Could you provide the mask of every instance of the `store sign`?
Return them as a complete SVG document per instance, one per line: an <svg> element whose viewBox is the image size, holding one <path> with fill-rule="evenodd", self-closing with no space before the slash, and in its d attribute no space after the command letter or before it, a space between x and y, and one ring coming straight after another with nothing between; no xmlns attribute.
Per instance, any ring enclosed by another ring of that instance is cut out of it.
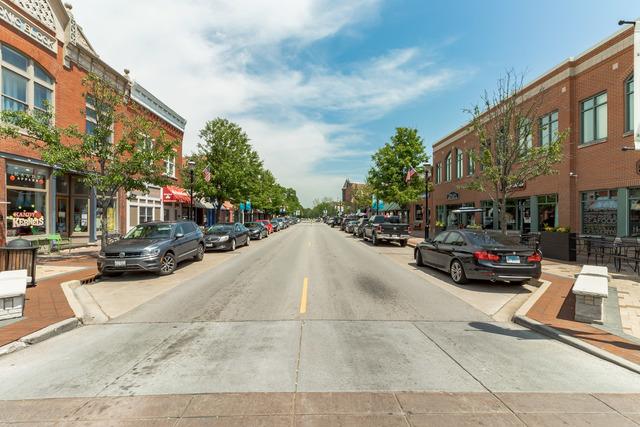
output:
<svg viewBox="0 0 640 427"><path fill-rule="evenodd" d="M447 200L458 200L459 198L459 193L452 191L447 194Z"/></svg>
<svg viewBox="0 0 640 427"><path fill-rule="evenodd" d="M57 53L57 42L55 38L48 35L31 24L26 18L12 10L9 6L2 2L0 2L0 19L19 31L33 39L55 53Z"/></svg>
<svg viewBox="0 0 640 427"><path fill-rule="evenodd" d="M34 212L14 212L8 219L12 221L12 228L27 227L43 227L45 224L45 219L41 212L36 211Z"/></svg>

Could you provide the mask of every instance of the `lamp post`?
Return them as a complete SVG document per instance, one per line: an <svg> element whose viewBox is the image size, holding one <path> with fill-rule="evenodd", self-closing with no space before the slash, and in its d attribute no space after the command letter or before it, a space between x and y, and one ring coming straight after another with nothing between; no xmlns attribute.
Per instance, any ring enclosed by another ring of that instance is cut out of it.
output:
<svg viewBox="0 0 640 427"><path fill-rule="evenodd" d="M190 176L190 200L189 219L194 221L196 220L195 216L194 207L194 168L196 164L196 162L192 160L188 160L188 164Z"/></svg>
<svg viewBox="0 0 640 427"><path fill-rule="evenodd" d="M429 195L429 189L430 169L430 165L426 162L424 166L425 170L425 211L422 213L425 219L424 236L425 241L428 239L429 235L430 218L430 214L428 205Z"/></svg>

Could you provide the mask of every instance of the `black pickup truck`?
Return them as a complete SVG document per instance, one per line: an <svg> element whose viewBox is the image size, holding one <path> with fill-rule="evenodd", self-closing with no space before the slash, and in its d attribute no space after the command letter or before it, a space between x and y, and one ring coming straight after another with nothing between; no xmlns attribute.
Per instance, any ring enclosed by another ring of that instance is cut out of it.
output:
<svg viewBox="0 0 640 427"><path fill-rule="evenodd" d="M363 229L363 238L366 240L371 240L373 245L377 245L382 241L398 241L403 248L407 243L410 237L409 229L409 225L401 222L399 216L393 216L385 218L383 215L373 215L367 222Z"/></svg>

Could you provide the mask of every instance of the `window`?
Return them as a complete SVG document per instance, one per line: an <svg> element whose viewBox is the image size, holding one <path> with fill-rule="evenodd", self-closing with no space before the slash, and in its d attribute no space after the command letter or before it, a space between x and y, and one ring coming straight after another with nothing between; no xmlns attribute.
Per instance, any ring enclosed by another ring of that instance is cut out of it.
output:
<svg viewBox="0 0 640 427"><path fill-rule="evenodd" d="M605 139L607 136L607 93L605 92L581 102L581 115L582 119L581 124L581 144L585 144Z"/></svg>
<svg viewBox="0 0 640 427"><path fill-rule="evenodd" d="M629 189L629 228L630 236L636 237L640 237L640 188Z"/></svg>
<svg viewBox="0 0 640 427"><path fill-rule="evenodd" d="M463 151L457 148L456 153L456 178L460 180L463 176Z"/></svg>
<svg viewBox="0 0 640 427"><path fill-rule="evenodd" d="M139 209L139 224L143 224L144 223L153 221L153 207L148 207L140 206Z"/></svg>
<svg viewBox="0 0 640 427"><path fill-rule="evenodd" d="M617 190L599 190L581 193L582 211L582 232L589 235L617 236L617 217L618 209Z"/></svg>
<svg viewBox="0 0 640 427"><path fill-rule="evenodd" d="M634 79L633 74L625 81L625 132L630 132L634 130L634 103L633 99L634 91Z"/></svg>
<svg viewBox="0 0 640 427"><path fill-rule="evenodd" d="M26 56L3 43L0 47L0 62L2 70L0 74L2 102L0 104L0 109L14 111L25 111L32 109L43 111L52 104L54 84L53 78L39 65Z"/></svg>
<svg viewBox="0 0 640 427"><path fill-rule="evenodd" d="M86 121L85 132L89 135L93 135L95 128L97 124L97 113L95 107L93 98L87 94L85 103L86 115Z"/></svg>
<svg viewBox="0 0 640 427"><path fill-rule="evenodd" d="M461 234L457 232L450 232L444 242L446 244L448 244L454 246L463 246L465 245L465 241Z"/></svg>
<svg viewBox="0 0 640 427"><path fill-rule="evenodd" d="M6 178L7 188L6 192L8 205L7 206L7 233L9 237L29 235L38 235L46 233L46 216L47 204L46 182L48 174L46 170L17 164L7 163Z"/></svg>
<svg viewBox="0 0 640 427"><path fill-rule="evenodd" d="M555 193L551 195L546 195L538 196L538 222L539 230L533 230L535 231L539 231L543 230L548 227L554 227L558 226L557 205L557 201L558 197Z"/></svg>
<svg viewBox="0 0 640 427"><path fill-rule="evenodd" d="M532 146L533 142L531 128L531 121L527 118L520 118L520 124L517 130L518 132L518 141L520 152L524 156Z"/></svg>
<svg viewBox="0 0 640 427"><path fill-rule="evenodd" d="M444 232L439 233L434 239L434 242L440 243L444 243L443 242L448 235L450 233Z"/></svg>
<svg viewBox="0 0 640 427"><path fill-rule="evenodd" d="M174 177L174 179L176 175L175 164L176 155L173 155L168 157L165 161L165 174L170 177Z"/></svg>
<svg viewBox="0 0 640 427"><path fill-rule="evenodd" d="M541 117L539 121L540 143L541 146L549 145L553 141L555 140L558 134L558 110L548 114Z"/></svg>
<svg viewBox="0 0 640 427"><path fill-rule="evenodd" d="M446 182L451 181L451 169L452 165L451 152L449 152L446 157L445 160L445 177L444 179Z"/></svg>
<svg viewBox="0 0 640 427"><path fill-rule="evenodd" d="M442 171L442 167L441 163L437 163L435 170L435 183L440 185L442 176L441 175Z"/></svg>
<svg viewBox="0 0 640 427"><path fill-rule="evenodd" d="M475 174L475 163L472 152L467 153L467 173L470 177L471 176Z"/></svg>

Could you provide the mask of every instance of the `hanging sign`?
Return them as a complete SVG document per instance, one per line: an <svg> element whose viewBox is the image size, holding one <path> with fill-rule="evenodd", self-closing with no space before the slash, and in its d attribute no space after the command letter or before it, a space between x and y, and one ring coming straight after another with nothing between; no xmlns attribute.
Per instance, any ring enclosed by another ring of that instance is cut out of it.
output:
<svg viewBox="0 0 640 427"><path fill-rule="evenodd" d="M28 19L14 11L4 3L0 1L0 19L12 27L36 41L55 53L57 52L57 42L55 38L48 35L30 23Z"/></svg>

